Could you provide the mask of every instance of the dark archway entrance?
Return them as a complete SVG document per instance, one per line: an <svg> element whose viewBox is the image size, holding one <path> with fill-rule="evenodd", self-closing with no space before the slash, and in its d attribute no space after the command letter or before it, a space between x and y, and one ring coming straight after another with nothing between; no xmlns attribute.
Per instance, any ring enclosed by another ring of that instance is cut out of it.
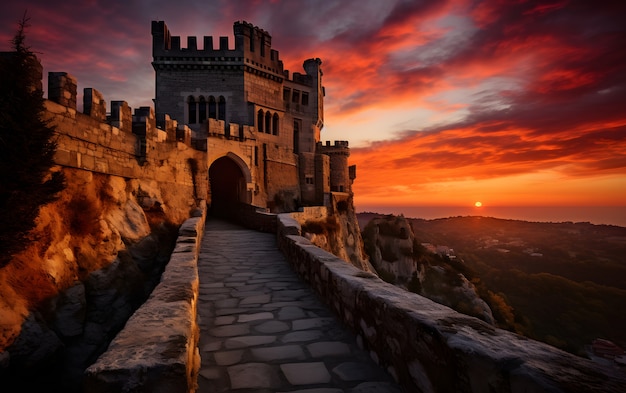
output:
<svg viewBox="0 0 626 393"><path fill-rule="evenodd" d="M213 162L209 169L209 176L211 195L211 209L210 214L214 216L229 218L234 216L239 203L247 203L246 181L241 169L231 158L225 156L218 159Z"/></svg>

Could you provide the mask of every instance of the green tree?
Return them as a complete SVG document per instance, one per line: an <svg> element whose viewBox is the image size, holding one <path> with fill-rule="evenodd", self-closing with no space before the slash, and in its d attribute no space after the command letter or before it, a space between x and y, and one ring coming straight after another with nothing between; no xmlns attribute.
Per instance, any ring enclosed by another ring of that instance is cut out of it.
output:
<svg viewBox="0 0 626 393"><path fill-rule="evenodd" d="M56 145L53 139L55 128L43 118L44 102L41 84L41 66L36 56L25 43L25 30L28 25L28 19L25 14L19 24L18 30L11 42L14 52L2 53L0 60L0 267L5 266L15 254L25 249L28 245L29 233L34 226L40 207L56 199L58 192L64 188L64 178L61 172L52 170Z"/></svg>

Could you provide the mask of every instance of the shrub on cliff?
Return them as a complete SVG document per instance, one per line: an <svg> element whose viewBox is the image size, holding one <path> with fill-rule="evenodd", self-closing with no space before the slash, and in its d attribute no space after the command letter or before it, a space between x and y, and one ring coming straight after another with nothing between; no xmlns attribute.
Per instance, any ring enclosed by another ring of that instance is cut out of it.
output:
<svg viewBox="0 0 626 393"><path fill-rule="evenodd" d="M53 137L54 129L42 116L44 109L43 92L41 86L41 65L36 57L25 44L25 30L28 20L25 16L19 23L19 29L12 40L13 52L3 53L0 59L0 267L6 265L15 254L25 249L28 242L28 234L33 227L41 206L56 199L56 194L64 188L64 179L61 172L51 170L56 147Z"/></svg>

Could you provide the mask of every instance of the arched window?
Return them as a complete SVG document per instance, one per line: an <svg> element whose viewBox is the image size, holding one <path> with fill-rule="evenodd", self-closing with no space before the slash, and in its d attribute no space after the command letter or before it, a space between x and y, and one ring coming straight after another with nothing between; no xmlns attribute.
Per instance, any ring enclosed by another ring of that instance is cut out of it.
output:
<svg viewBox="0 0 626 393"><path fill-rule="evenodd" d="M218 120L225 120L226 114L226 101L224 97L222 96L219 97L218 106Z"/></svg>
<svg viewBox="0 0 626 393"><path fill-rule="evenodd" d="M217 115L216 102L215 98L212 96L210 96L209 99L208 106L209 110L208 115L209 118L217 119Z"/></svg>
<svg viewBox="0 0 626 393"><path fill-rule="evenodd" d="M194 97L189 95L188 100L188 123L191 124L196 124L197 120L197 105Z"/></svg>
<svg viewBox="0 0 626 393"><path fill-rule="evenodd" d="M271 133L271 122L272 116L271 118L271 114L268 110L265 115L265 126L264 128L266 133Z"/></svg>
<svg viewBox="0 0 626 393"><path fill-rule="evenodd" d="M273 116L272 129L272 134L274 135L278 135L279 125L279 117L277 113L276 112Z"/></svg>
<svg viewBox="0 0 626 393"><path fill-rule="evenodd" d="M203 123L206 121L207 117L207 104L206 100L204 96L200 96L199 99L198 107L199 119L199 123Z"/></svg>
<svg viewBox="0 0 626 393"><path fill-rule="evenodd" d="M258 132L263 132L264 130L263 126L264 124L264 114L262 110L259 110L257 114L257 126Z"/></svg>

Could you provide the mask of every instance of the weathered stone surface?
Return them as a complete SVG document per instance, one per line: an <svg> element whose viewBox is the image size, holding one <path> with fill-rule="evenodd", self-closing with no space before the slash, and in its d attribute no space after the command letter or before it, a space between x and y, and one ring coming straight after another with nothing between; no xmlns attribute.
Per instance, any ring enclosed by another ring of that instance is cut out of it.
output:
<svg viewBox="0 0 626 393"><path fill-rule="evenodd" d="M270 388L279 386L279 379L277 374L270 365L262 363L248 363L239 365L228 367L228 372L231 382L232 389L253 389Z"/></svg>
<svg viewBox="0 0 626 393"><path fill-rule="evenodd" d="M196 304L198 295L197 248L193 247L190 255L186 256L181 252L171 259L162 276L160 284L156 287L147 301L130 318L123 329L110 344L108 350L99 357L97 361L86 370L86 391L91 392L129 391L146 392L189 392L195 390L200 358L197 348L199 329L197 322ZM195 220L193 225L197 233L201 233L203 221Z"/></svg>
<svg viewBox="0 0 626 393"><path fill-rule="evenodd" d="M359 270L327 252L311 246L307 240L298 236L278 236L278 243L296 272L311 284L316 292L344 318L344 322L358 333L383 367L393 369L399 380L409 391L478 391L585 392L592 391L621 392L626 383L626 376L608 372L599 365L549 346L494 327L478 319L458 313L447 307L374 278L362 274ZM294 329L315 326L307 319L294 322ZM279 214L279 233L292 233L280 227L291 222ZM350 379L350 367L334 369L343 377Z"/></svg>
<svg viewBox="0 0 626 393"><path fill-rule="evenodd" d="M34 367L44 362L44 360L52 358L58 350L62 347L62 343L54 332L50 330L38 313L30 313L22 325L22 329L21 333L15 342L9 347L7 351L10 355L11 364L26 369Z"/></svg>
<svg viewBox="0 0 626 393"><path fill-rule="evenodd" d="M56 302L56 311L53 328L60 336L67 337L72 337L83 333L86 309L85 286L80 282L78 282L60 295Z"/></svg>
<svg viewBox="0 0 626 393"><path fill-rule="evenodd" d="M330 382L331 377L324 363L320 362L313 362L311 363L296 363L282 364L280 367L285 376L292 385L320 384Z"/></svg>

